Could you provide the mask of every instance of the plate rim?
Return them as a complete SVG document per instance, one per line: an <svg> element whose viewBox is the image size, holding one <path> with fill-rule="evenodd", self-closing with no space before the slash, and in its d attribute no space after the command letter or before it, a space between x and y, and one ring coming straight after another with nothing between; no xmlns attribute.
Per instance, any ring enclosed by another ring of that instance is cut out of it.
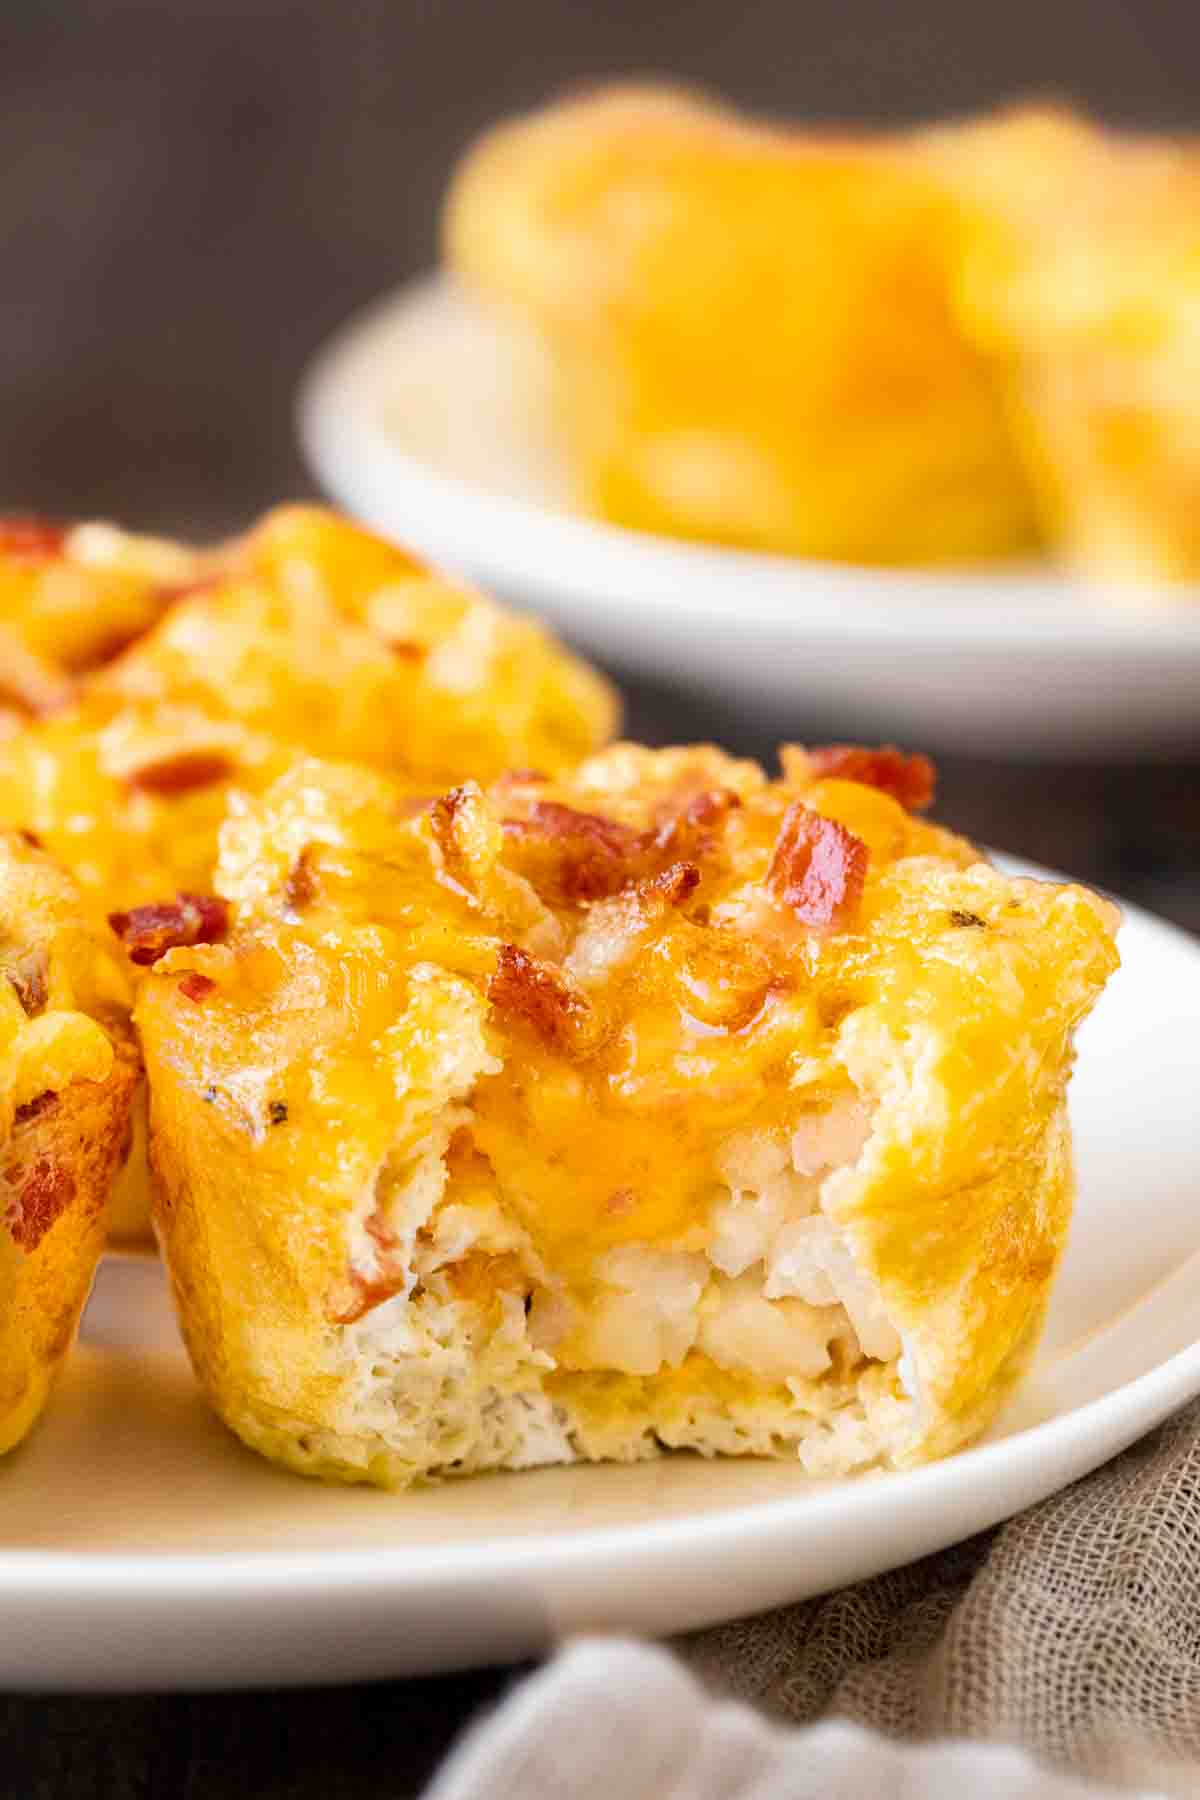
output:
<svg viewBox="0 0 1200 1800"><path fill-rule="evenodd" d="M730 619L729 593L754 591L759 625L801 625L809 637L936 641L939 646L1097 650L1131 648L1156 655L1200 654L1200 588L1188 599L1163 590L1145 605L1104 595L1105 584L1054 572L977 567L958 570L896 569L827 562L676 539L538 505L438 469L403 447L388 430L373 401L379 390L369 373L390 340L420 311L461 301L455 280L439 270L409 279L350 316L311 356L296 387L295 418L304 457L324 487L385 527L386 494L395 497L397 480L412 497L411 510L460 530L473 519L492 522L487 551L497 580L539 589L548 567L562 569L586 554L589 584L614 596L610 610L641 608L642 600L624 598L626 588L654 589L656 608L676 619Z"/></svg>

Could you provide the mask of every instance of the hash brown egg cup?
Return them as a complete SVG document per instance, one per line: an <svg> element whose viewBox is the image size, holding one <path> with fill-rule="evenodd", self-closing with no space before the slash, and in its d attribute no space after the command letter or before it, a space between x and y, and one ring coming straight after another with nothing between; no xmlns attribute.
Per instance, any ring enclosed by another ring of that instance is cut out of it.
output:
<svg viewBox="0 0 1200 1800"><path fill-rule="evenodd" d="M957 562L1047 550L1062 565L1121 590L1195 582L1200 570L1196 494L1200 479L1200 152L1188 136L1108 131L1066 107L1020 106L932 128L883 133L812 132L754 120L699 96L668 88L621 85L545 107L491 129L465 155L447 197L445 259L498 325L513 324L512 383L542 409L549 392L561 446L583 506L631 527L796 555L888 564Z"/></svg>
<svg viewBox="0 0 1200 1800"><path fill-rule="evenodd" d="M469 771L489 778L510 765L561 773L612 737L617 703L607 682L534 623L436 575L395 546L318 507L288 506L271 511L245 538L202 556L99 526L0 530L0 620L6 594L35 620L51 613L49 594L91 621L94 636L142 630L124 652L73 685L57 674L37 717L0 743L0 823L29 828L79 879L103 917L208 889L230 793L264 789L302 749L382 767L430 795ZM117 1186L111 1231L118 1239L143 1239L150 1228L142 1098L136 1109L138 1141Z"/></svg>
<svg viewBox="0 0 1200 1800"><path fill-rule="evenodd" d="M617 703L609 684L532 622L434 574L403 551L322 508L293 506L272 511L245 538L210 555L200 574L123 653L73 688L71 700L0 745L0 821L33 830L110 909L168 897L176 888L207 887L216 855L216 835L230 789L266 787L299 750L380 767L433 793L470 772L486 780L511 766L562 773L610 739L617 724ZM4 539L0 531L0 587L7 578Z"/></svg>
<svg viewBox="0 0 1200 1800"><path fill-rule="evenodd" d="M1036 536L1032 495L1006 420L1006 397L993 360L958 326L952 301L970 214L937 171L906 152L903 138L798 131L754 121L700 97L677 90L621 86L550 106L492 129L464 158L448 197L443 231L448 264L497 321L512 320L527 354L545 366L563 448L585 507L629 527L773 552L872 563L941 563L1027 551Z"/></svg>
<svg viewBox="0 0 1200 1800"><path fill-rule="evenodd" d="M109 1198L115 1174L128 1148L130 1108L140 1066L128 1024L129 986L115 951L84 924L80 893L68 876L15 834L0 833L0 1125L4 1158L0 1166L0 1454L14 1447L33 1425L73 1341L105 1238Z"/></svg>
<svg viewBox="0 0 1200 1800"><path fill-rule="evenodd" d="M1073 1181L1065 1097L1075 1031L1115 965L1114 908L1084 889L1001 876L970 845L914 815L931 793L929 765L893 752L785 750L780 781L709 748L655 752L621 744L587 762L570 782L466 783L424 806L369 772L304 761L226 825L217 880L231 917L225 942L168 949L140 989L137 1013L150 1079L156 1220L193 1364L216 1410L251 1447L306 1474L394 1486L447 1472L653 1455L664 1448L795 1457L815 1475L903 1465L953 1450L984 1428L1035 1344L1069 1219Z"/></svg>

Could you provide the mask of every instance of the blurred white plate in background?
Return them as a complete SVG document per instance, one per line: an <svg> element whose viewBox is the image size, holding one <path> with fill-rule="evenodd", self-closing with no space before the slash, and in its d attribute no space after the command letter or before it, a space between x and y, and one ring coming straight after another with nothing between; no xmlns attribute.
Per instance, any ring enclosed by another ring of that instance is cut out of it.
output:
<svg viewBox="0 0 1200 1800"><path fill-rule="evenodd" d="M0 1688L139 1689L339 1681L428 1671L537 1653L562 1634L594 1629L666 1634L795 1600L907 1561L989 1526L1095 1467L1200 1390L1200 1112L1195 1103L1195 1045L1200 1039L1200 945L1132 910L1121 935L1124 964L1083 1031L1072 1100L1080 1183L1075 1223L1036 1367L986 1443L937 1465L853 1482L811 1483L794 1464L677 1456L639 1465L565 1468L476 1478L403 1494L322 1486L276 1469L241 1447L205 1409L177 1336L159 1266L150 1259L109 1262L102 1270L79 1347L45 1419L25 1446L0 1463Z"/></svg>
<svg viewBox="0 0 1200 1800"><path fill-rule="evenodd" d="M511 343L442 276L412 284L353 322L318 356L301 387L298 422L307 456L323 486L350 512L511 601L545 614L575 640L618 664L712 688L774 720L828 718L860 738L887 732L933 748L1095 757L1200 744L1200 599L1107 597L1044 571L901 572L823 564L692 544L604 525L572 512L565 473L538 415L513 388Z"/></svg>

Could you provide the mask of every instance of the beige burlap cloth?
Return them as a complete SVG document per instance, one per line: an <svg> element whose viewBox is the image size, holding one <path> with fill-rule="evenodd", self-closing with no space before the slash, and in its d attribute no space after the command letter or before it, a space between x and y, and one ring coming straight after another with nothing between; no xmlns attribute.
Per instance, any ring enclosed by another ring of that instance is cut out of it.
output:
<svg viewBox="0 0 1200 1800"><path fill-rule="evenodd" d="M1199 1401L1094 1475L998 1529L914 1565L826 1597L675 1641L672 1654L631 1643L601 1639L569 1647L469 1734L434 1783L429 1800L846 1800L1066 1799L1113 1787L1142 1794L1200 1795L1200 1405Z"/></svg>

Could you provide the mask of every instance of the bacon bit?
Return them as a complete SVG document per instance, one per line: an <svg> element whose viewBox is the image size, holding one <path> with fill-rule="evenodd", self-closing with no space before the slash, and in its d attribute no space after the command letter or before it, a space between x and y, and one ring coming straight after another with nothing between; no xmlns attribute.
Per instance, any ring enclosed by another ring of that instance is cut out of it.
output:
<svg viewBox="0 0 1200 1800"><path fill-rule="evenodd" d="M696 861L713 848L714 834L728 813L740 804L740 798L730 790L714 789L701 792L661 815L655 829L643 831L605 815L584 812L555 801L532 800L526 815L503 820L505 836L525 843L532 855L542 850L545 860L532 871L535 888L551 887L560 899L573 904L606 899L640 882L648 892L657 890L674 905L689 897L701 879Z"/></svg>
<svg viewBox="0 0 1200 1800"><path fill-rule="evenodd" d="M422 661L428 656L428 647L413 641L384 639L387 649L400 660L414 663Z"/></svg>
<svg viewBox="0 0 1200 1800"><path fill-rule="evenodd" d="M164 796L173 796L212 785L229 778L234 773L234 762L225 754L218 751L196 749L179 751L142 765L127 777L128 785L137 790Z"/></svg>
<svg viewBox="0 0 1200 1800"><path fill-rule="evenodd" d="M715 788L698 792L681 807L665 813L655 834L654 842L658 849L694 856L711 852L716 834L730 813L742 805L740 797L731 789Z"/></svg>
<svg viewBox="0 0 1200 1800"><path fill-rule="evenodd" d="M766 884L783 904L789 906L801 922L818 929L845 930L853 923L862 894L868 862L868 847L838 822L825 818L798 799L789 807L777 836Z"/></svg>
<svg viewBox="0 0 1200 1800"><path fill-rule="evenodd" d="M319 881L313 865L316 846L310 843L302 848L290 870L284 886L285 913L290 917L297 917L313 903L319 892Z"/></svg>
<svg viewBox="0 0 1200 1800"><path fill-rule="evenodd" d="M46 1157L37 1160L22 1182L8 1209L6 1222L14 1243L28 1254L33 1252L75 1198L76 1186L74 1177L69 1169ZM17 1179L20 1174L19 1166L5 1171L11 1181Z"/></svg>
<svg viewBox="0 0 1200 1800"><path fill-rule="evenodd" d="M558 802L537 800L531 804L527 818L505 821L505 829L511 828L518 835L530 835L561 841L581 840L601 846L612 854L626 855L641 845L642 836L630 826L602 815L584 812Z"/></svg>
<svg viewBox="0 0 1200 1800"><path fill-rule="evenodd" d="M140 966L151 966L172 948L216 942L223 938L228 927L228 908L225 901L215 896L180 892L174 902L146 905L108 915L109 925L124 945L132 962Z"/></svg>
<svg viewBox="0 0 1200 1800"><path fill-rule="evenodd" d="M678 906L687 900L700 884L701 871L695 863L679 860L648 884L651 893L661 896L669 906Z"/></svg>
<svg viewBox="0 0 1200 1800"><path fill-rule="evenodd" d="M354 1272L343 1290L327 1309L327 1316L331 1323L342 1325L353 1324L376 1307L403 1291L406 1282L402 1273L369 1279Z"/></svg>
<svg viewBox="0 0 1200 1800"><path fill-rule="evenodd" d="M42 839L34 832L27 828L17 828L17 836L30 848L40 850L44 848Z"/></svg>
<svg viewBox="0 0 1200 1800"><path fill-rule="evenodd" d="M14 1124L20 1124L39 1116L57 1104L58 1094L56 1090L48 1089L33 1099L16 1108L14 1115Z"/></svg>
<svg viewBox="0 0 1200 1800"><path fill-rule="evenodd" d="M434 800L429 810L432 831L441 854L445 873L460 886L469 889L473 888L472 874L461 836L462 814L472 800L472 791L463 784Z"/></svg>
<svg viewBox="0 0 1200 1800"><path fill-rule="evenodd" d="M287 1103L281 1100L275 1100L269 1103L268 1112L269 1123L273 1126L278 1126L288 1121L289 1111Z"/></svg>
<svg viewBox="0 0 1200 1800"><path fill-rule="evenodd" d="M374 1273L368 1276L353 1268L349 1270L346 1281L327 1304L326 1313L331 1322L344 1325L354 1323L369 1311L403 1291L406 1283L406 1272L403 1266L389 1260L399 1245L399 1240L389 1228L380 1212L375 1211L365 1219L364 1229L380 1251L379 1264ZM288 1110L286 1102L276 1100L270 1104L269 1119L273 1126L287 1122Z"/></svg>
<svg viewBox="0 0 1200 1800"><path fill-rule="evenodd" d="M195 1004L200 1004L215 988L217 984L213 979L197 971L188 971L179 981L179 992Z"/></svg>
<svg viewBox="0 0 1200 1800"><path fill-rule="evenodd" d="M570 984L560 970L510 943L500 947L496 972L489 982L488 997L498 1009L526 1023L552 1047L563 1048L575 1038L589 1011L587 1002Z"/></svg>
<svg viewBox="0 0 1200 1800"><path fill-rule="evenodd" d="M41 517L29 515L0 518L0 555L14 560L33 563L57 559L62 556L69 527Z"/></svg>
<svg viewBox="0 0 1200 1800"><path fill-rule="evenodd" d="M925 811L933 801L936 781L936 770L931 760L923 754L906 754L891 745L874 749L851 745L831 745L812 749L807 754L815 777L847 780L874 787L888 794L909 812Z"/></svg>
<svg viewBox="0 0 1200 1800"><path fill-rule="evenodd" d="M396 1250L399 1241L394 1231L389 1227L380 1211L376 1210L365 1219L364 1228L367 1234L381 1251L386 1253Z"/></svg>
<svg viewBox="0 0 1200 1800"><path fill-rule="evenodd" d="M950 923L954 926L960 928L974 928L987 929L987 921L973 911L957 909L952 909L949 914Z"/></svg>
<svg viewBox="0 0 1200 1800"><path fill-rule="evenodd" d="M535 800L524 818L505 819L503 829L508 836L549 847L555 854L554 881L566 901L583 902L612 896L641 873L648 844L645 836L629 826L598 814L583 812L557 802Z"/></svg>
<svg viewBox="0 0 1200 1800"><path fill-rule="evenodd" d="M35 1017L44 1010L48 997L48 968L46 956L40 951L29 951L19 958L5 972L9 983L27 1017Z"/></svg>

